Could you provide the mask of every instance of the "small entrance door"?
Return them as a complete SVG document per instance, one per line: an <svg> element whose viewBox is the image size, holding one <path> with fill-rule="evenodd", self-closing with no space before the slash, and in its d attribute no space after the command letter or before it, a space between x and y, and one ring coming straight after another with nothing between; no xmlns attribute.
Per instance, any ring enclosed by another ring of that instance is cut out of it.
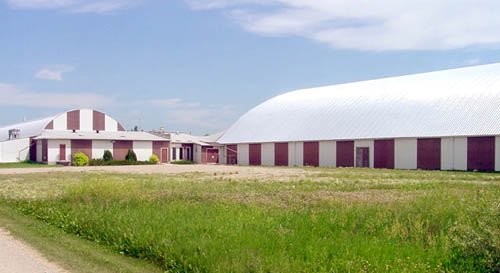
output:
<svg viewBox="0 0 500 273"><path fill-rule="evenodd" d="M211 163L213 164L218 163L218 149L207 149L206 156L207 154L207 163Z"/></svg>
<svg viewBox="0 0 500 273"><path fill-rule="evenodd" d="M369 148L367 147L357 147L356 150L356 167L369 167Z"/></svg>
<svg viewBox="0 0 500 273"><path fill-rule="evenodd" d="M161 151L161 157L160 162L163 163L167 163L168 161L168 148L162 148Z"/></svg>
<svg viewBox="0 0 500 273"><path fill-rule="evenodd" d="M59 160L62 161L66 161L66 145L64 144L60 144L59 151Z"/></svg>

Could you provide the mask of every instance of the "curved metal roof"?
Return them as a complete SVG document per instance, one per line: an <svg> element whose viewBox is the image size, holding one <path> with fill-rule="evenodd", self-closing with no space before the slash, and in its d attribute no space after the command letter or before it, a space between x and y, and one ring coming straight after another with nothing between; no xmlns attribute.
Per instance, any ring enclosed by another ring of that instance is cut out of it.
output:
<svg viewBox="0 0 500 273"><path fill-rule="evenodd" d="M31 121L10 125L0 128L0 142L5 141L9 139L9 130L14 129L20 129L20 138L26 138L40 135L49 122L53 120L53 119L58 116L55 116L42 119Z"/></svg>
<svg viewBox="0 0 500 273"><path fill-rule="evenodd" d="M403 76L307 89L286 93L270 99L250 110L228 129L219 140L220 143L250 143L290 141L361 139L416 137L465 136L474 135L500 135L500 64L486 65Z"/></svg>

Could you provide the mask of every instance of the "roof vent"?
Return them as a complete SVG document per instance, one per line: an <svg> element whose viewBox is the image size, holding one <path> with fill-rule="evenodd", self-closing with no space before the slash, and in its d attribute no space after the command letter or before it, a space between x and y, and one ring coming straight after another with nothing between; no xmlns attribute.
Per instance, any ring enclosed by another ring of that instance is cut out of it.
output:
<svg viewBox="0 0 500 273"><path fill-rule="evenodd" d="M20 129L10 129L8 132L9 136L9 140L17 139L20 138Z"/></svg>

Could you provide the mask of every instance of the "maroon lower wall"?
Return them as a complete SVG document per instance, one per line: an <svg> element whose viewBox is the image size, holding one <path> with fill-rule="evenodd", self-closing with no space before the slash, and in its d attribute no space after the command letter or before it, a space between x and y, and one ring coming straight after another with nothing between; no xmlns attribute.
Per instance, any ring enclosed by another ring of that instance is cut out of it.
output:
<svg viewBox="0 0 500 273"><path fill-rule="evenodd" d="M36 162L37 158L37 141L31 138L30 139L29 157L30 162L31 161Z"/></svg>
<svg viewBox="0 0 500 273"><path fill-rule="evenodd" d="M79 152L81 152L85 154L90 158L88 159L92 158L92 140L71 140L71 156Z"/></svg>
<svg viewBox="0 0 500 273"><path fill-rule="evenodd" d="M394 139L388 139L384 140L374 140L374 167L379 168L394 169L395 162L394 147Z"/></svg>
<svg viewBox="0 0 500 273"><path fill-rule="evenodd" d="M441 169L441 138L427 138L425 139L417 139L417 168L425 170L437 170Z"/></svg>
<svg viewBox="0 0 500 273"><path fill-rule="evenodd" d="M336 166L339 167L353 167L354 165L354 141L337 141L336 144Z"/></svg>
<svg viewBox="0 0 500 273"><path fill-rule="evenodd" d="M249 144L249 165L261 165L261 144Z"/></svg>
<svg viewBox="0 0 500 273"><path fill-rule="evenodd" d="M113 158L116 160L125 160L126 155L128 151L133 149L133 141L128 141L122 140L120 141L115 141L113 144Z"/></svg>
<svg viewBox="0 0 500 273"><path fill-rule="evenodd" d="M288 166L288 143L276 143L274 144L275 160L275 166Z"/></svg>
<svg viewBox="0 0 500 273"><path fill-rule="evenodd" d="M161 163L165 163L169 162L169 150L168 152L169 145L168 141L153 141L153 153L157 155L161 162ZM166 153L164 150L162 155L162 152L162 148L166 148Z"/></svg>
<svg viewBox="0 0 500 273"><path fill-rule="evenodd" d="M303 165L306 166L315 166L315 167L319 166L319 142L304 142L303 145Z"/></svg>
<svg viewBox="0 0 500 273"><path fill-rule="evenodd" d="M47 162L48 160L48 141L47 139L43 139L42 142L42 160L43 162Z"/></svg>
<svg viewBox="0 0 500 273"><path fill-rule="evenodd" d="M472 171L472 170L485 171L494 171L495 163L495 137L468 137L467 142L467 170Z"/></svg>
<svg viewBox="0 0 500 273"><path fill-rule="evenodd" d="M227 145L226 148L226 160L227 164L232 165L238 164L237 163L237 145Z"/></svg>

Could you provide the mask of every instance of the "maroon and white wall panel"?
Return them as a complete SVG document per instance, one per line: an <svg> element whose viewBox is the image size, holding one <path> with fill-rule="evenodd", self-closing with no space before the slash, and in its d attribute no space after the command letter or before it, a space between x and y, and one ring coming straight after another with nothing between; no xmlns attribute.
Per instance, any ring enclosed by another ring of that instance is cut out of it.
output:
<svg viewBox="0 0 500 273"><path fill-rule="evenodd" d="M137 160L142 161L150 160L149 159L150 157L153 153L153 145L152 141L133 141L133 149L136 154L137 158Z"/></svg>
<svg viewBox="0 0 500 273"><path fill-rule="evenodd" d="M447 138L441 138L441 170L467 170L467 137L449 137Z"/></svg>
<svg viewBox="0 0 500 273"><path fill-rule="evenodd" d="M113 155L113 144L111 141L107 140L93 140L92 143L93 152L92 153L92 158L96 159L100 159L103 158L104 152L105 150L109 150Z"/></svg>
<svg viewBox="0 0 500 273"><path fill-rule="evenodd" d="M357 160L356 155L356 149L359 148L368 148L369 154L369 167L372 168L374 167L374 141L372 140L358 140L354 141L354 149L355 165L356 165ZM356 167L360 167L358 166L356 166Z"/></svg>
<svg viewBox="0 0 500 273"><path fill-rule="evenodd" d="M55 162L62 161L71 161L71 140L47 140L48 150L47 162L50 164L57 163ZM60 148L63 144L65 148L65 158L61 161L61 152Z"/></svg>
<svg viewBox="0 0 500 273"><path fill-rule="evenodd" d="M280 143L274 143L274 165L277 166L288 166L289 162L289 155L288 151L289 147L288 143L284 142Z"/></svg>
<svg viewBox="0 0 500 273"><path fill-rule="evenodd" d="M92 131L101 130L108 131L121 131L123 130L116 120L115 120L101 112L96 111L89 109L80 109L67 112L55 118L45 129L62 130L69 130Z"/></svg>
<svg viewBox="0 0 500 273"><path fill-rule="evenodd" d="M325 167L329 167L336 166L336 142L334 141L320 141L319 144L319 166Z"/></svg>
<svg viewBox="0 0 500 273"><path fill-rule="evenodd" d="M395 169L417 169L417 139L415 138L395 139Z"/></svg>
<svg viewBox="0 0 500 273"><path fill-rule="evenodd" d="M274 143L264 143L262 144L261 145L261 156L262 156L261 160L261 164L265 166L274 166L275 164L275 147Z"/></svg>

